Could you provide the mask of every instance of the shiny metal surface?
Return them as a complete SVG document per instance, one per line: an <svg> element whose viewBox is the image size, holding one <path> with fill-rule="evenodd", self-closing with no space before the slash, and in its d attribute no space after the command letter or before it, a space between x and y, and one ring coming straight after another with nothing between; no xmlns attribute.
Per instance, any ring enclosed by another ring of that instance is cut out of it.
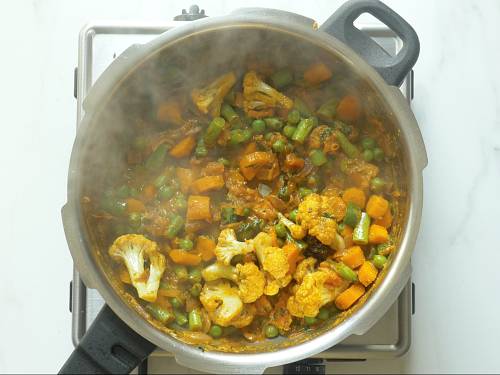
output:
<svg viewBox="0 0 500 375"><path fill-rule="evenodd" d="M421 172L426 163L425 149L415 120L411 112L399 90L389 88L374 71L348 48L341 43L326 35L321 35L300 25L284 24L279 18L269 17L236 15L200 21L174 29L146 45L129 48L95 86L83 106L87 116L79 115L83 122L78 132L71 160L68 187L68 202L63 211L64 226L70 248L77 267L81 272L86 284L99 290L113 310L134 329L159 346L173 353L179 362L193 368L217 372L262 372L266 367L278 365L316 354L338 343L352 334L363 334L383 315L405 286L409 277L409 264L419 225L422 202L422 177ZM202 352L193 347L184 344L156 330L140 317L114 293L103 274L99 272L94 260L86 248L84 234L81 230L79 220L79 167L81 146L92 119L93 112L109 91L136 62L156 49L193 32L211 28L226 27L230 25L250 25L254 27L274 28L298 35L309 40L325 49L345 56L362 75L374 85L393 111L401 132L402 146L406 156L406 164L410 187L410 202L408 213L407 228L404 232L399 250L384 280L367 302L347 320L334 329L307 342L271 353L245 354L229 354L214 352Z"/></svg>

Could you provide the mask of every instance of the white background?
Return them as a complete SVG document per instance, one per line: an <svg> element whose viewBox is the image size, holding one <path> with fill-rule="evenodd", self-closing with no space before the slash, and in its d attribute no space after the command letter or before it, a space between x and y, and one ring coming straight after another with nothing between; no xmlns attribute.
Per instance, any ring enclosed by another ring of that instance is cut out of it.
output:
<svg viewBox="0 0 500 375"><path fill-rule="evenodd" d="M413 319L413 344L409 354L398 360L339 365L337 371L395 372L499 372L500 296L500 246L498 241L500 198L500 1L387 1L390 5L414 26L421 39L421 56L415 68L415 89L414 110L421 127L430 162L425 172L425 197L422 227L413 260L413 277L417 287L417 312ZM83 1L21 0L14 1L0 0L0 235L0 372L56 372L71 351L68 287L72 274L72 264L61 225L60 210L65 201L67 168L75 131L76 102L73 96L73 70L77 63L77 36L81 27L91 19L120 19L169 20L190 3L182 1L150 0L87 0ZM221 15L241 6L266 6L302 13L322 23L343 1L263 1L246 2L234 1L198 1L209 15Z"/></svg>

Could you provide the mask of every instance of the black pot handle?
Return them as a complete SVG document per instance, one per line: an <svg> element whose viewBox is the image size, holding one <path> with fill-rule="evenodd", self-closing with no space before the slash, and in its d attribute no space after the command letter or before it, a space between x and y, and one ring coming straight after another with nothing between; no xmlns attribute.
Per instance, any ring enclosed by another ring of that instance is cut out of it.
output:
<svg viewBox="0 0 500 375"><path fill-rule="evenodd" d="M320 30L332 35L346 44L354 50L368 62L385 80L389 85L400 86L406 76L410 71L417 60L420 49L419 39L415 31L406 21L390 8L378 0L351 0L342 5L336 12L325 21ZM397 55L393 57L363 32L356 28L352 23L363 13L369 13L386 25L400 37L403 43L402 48Z"/></svg>
<svg viewBox="0 0 500 375"><path fill-rule="evenodd" d="M144 360L157 347L127 326L106 304L100 312L78 345L60 370L59 374L101 374L105 373L116 374L128 374Z"/></svg>

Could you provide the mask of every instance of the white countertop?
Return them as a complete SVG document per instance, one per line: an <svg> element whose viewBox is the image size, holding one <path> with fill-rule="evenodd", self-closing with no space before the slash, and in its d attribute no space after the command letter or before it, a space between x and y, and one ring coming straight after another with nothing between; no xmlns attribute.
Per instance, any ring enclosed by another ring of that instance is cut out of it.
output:
<svg viewBox="0 0 500 375"><path fill-rule="evenodd" d="M500 246L493 236L500 227L497 216L500 210L500 121L500 1L406 1L386 0L390 5L414 26L421 40L421 54L415 69L415 95L413 107L426 143L429 164L424 173L425 193L422 226L413 259L413 279L416 285L416 313L413 317L413 340L410 352L398 360L334 365L335 372L499 372L500 294L500 272L494 268L500 263ZM76 102L73 96L73 70L77 63L77 38L79 30L87 21L97 19L120 19L169 20L191 4L181 1L141 0L33 1L22 0L9 2L3 0L0 16L0 84L2 144L0 148L2 213L0 217L2 266L0 281L1 314L0 327L0 372L56 372L73 348L70 337L71 316L68 310L69 282L72 276L72 265L61 223L60 208L65 203L67 168L75 131ZM274 7L300 13L322 22L341 4L341 0L312 2L258 0L251 3L239 1L198 1L209 15L220 15L245 5Z"/></svg>

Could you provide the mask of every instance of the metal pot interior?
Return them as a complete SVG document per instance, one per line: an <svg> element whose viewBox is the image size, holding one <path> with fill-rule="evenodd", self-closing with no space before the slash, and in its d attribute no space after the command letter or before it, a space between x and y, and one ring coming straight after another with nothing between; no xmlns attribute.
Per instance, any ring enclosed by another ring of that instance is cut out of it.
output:
<svg viewBox="0 0 500 375"><path fill-rule="evenodd" d="M92 255L99 272L103 274L116 294L130 306L130 314L138 314L148 320L148 316L129 291L118 280L106 251L113 240L107 235L95 217L95 204L106 187L115 185L127 168L125 150L129 148L136 124L141 121L152 121L157 103L171 96L182 97L189 101L189 93L192 88L202 86L219 75L232 69L240 76L255 63L277 67L287 66L299 73L311 62L321 60L331 67L340 93L354 92L362 98L365 111L382 120L384 127L393 139L397 155L404 155L404 148L399 139L398 125L386 101L358 67L338 52L327 49L318 42L286 31L261 25L235 25L198 32L172 42L146 57L122 78L119 84L109 90L109 96L103 100L95 110L87 129L83 129L85 136L81 143L77 182L77 193L80 198L80 217L82 237L87 249ZM218 350L226 352L262 352L279 349L300 343L323 334L340 324L361 307L364 301L360 301L354 308L340 315L337 319L325 322L319 329L298 332L291 337L254 344L246 343L241 344L229 342L225 345L214 347L208 344L203 345L205 350ZM409 198L405 164L407 160L403 156L394 158L394 167L392 171L401 193L396 209L395 225L392 230L393 239L399 244L405 227ZM156 328L185 342L184 336L151 321ZM364 298L370 298L376 284ZM380 275L377 284L383 283L384 275Z"/></svg>

